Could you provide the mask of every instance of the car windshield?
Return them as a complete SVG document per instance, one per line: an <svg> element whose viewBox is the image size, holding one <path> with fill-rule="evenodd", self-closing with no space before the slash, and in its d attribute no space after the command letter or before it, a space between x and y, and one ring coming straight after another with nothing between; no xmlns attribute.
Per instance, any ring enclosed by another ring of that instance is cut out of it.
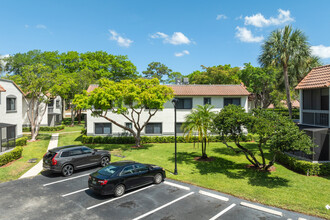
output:
<svg viewBox="0 0 330 220"><path fill-rule="evenodd" d="M98 173L102 175L110 176L115 173L118 169L118 167L110 165L108 166L107 166L99 170Z"/></svg>

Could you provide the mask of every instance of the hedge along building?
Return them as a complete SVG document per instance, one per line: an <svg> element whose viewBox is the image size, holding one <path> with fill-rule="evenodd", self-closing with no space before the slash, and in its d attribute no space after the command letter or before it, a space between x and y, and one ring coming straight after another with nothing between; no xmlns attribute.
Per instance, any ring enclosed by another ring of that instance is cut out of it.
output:
<svg viewBox="0 0 330 220"><path fill-rule="evenodd" d="M306 157L313 161L330 161L330 142L329 133L330 123L329 119L330 109L330 88L329 90L330 82L330 65L320 66L322 67L313 68L296 87L295 89L299 90L300 98L300 114L299 125L314 141L319 147L313 149L314 154L310 155L306 155L295 152L300 156Z"/></svg>
<svg viewBox="0 0 330 220"><path fill-rule="evenodd" d="M11 80L0 79L0 152L7 150L15 146L15 139L22 136L22 117L23 113L22 109L22 105L24 94L22 90Z"/></svg>
<svg viewBox="0 0 330 220"><path fill-rule="evenodd" d="M219 111L226 105L230 104L241 105L247 113L252 105L248 98L250 94L243 85L167 85L174 90L174 96L178 99L177 108L177 135L183 135L181 128L181 126L185 119L186 115L190 114L192 109L197 107L197 105L201 105L210 104L214 106L214 111ZM174 107L171 101L169 101L164 104L164 109L157 112L151 119L145 128L140 134L144 136L165 136L174 135ZM87 110L86 128L88 136L124 136L129 134L121 128L100 117L93 117L91 114L91 110ZM128 127L132 128L132 123L127 120L124 116L108 112L107 116L115 120L119 123ZM145 109L145 114L141 114L141 123L146 121L148 114L148 109ZM93 91L99 85L90 85L87 91L88 93Z"/></svg>

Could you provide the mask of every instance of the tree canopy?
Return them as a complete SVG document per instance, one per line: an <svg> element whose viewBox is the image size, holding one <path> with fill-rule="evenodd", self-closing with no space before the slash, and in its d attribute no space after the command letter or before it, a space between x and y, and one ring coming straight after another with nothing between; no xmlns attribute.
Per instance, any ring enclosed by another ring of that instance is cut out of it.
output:
<svg viewBox="0 0 330 220"><path fill-rule="evenodd" d="M140 146L141 139L140 134L150 120L157 112L159 110L164 108L163 106L165 103L173 98L173 90L169 87L164 85L160 85L158 78L150 79L145 79L141 78L133 80L123 80L119 82L112 81L104 78L99 81L99 87L88 94L85 92L82 94L76 96L73 103L81 108L87 109L91 110L94 117L102 117L117 126L132 134L136 141L136 146ZM129 128L124 124L120 124L117 120L118 116L115 115L121 115L131 122L134 128ZM148 114L146 120L142 120L141 114Z"/></svg>
<svg viewBox="0 0 330 220"><path fill-rule="evenodd" d="M310 148L315 146L310 138L294 124L291 120L272 111L268 111L264 109L255 109L250 113L246 113L241 106L229 105L223 108L216 116L213 121L212 131L222 136L223 142L227 147L238 153L243 153L248 161L257 169L268 170L275 162L277 153L286 151L299 150L310 154ZM258 135L257 142L259 152L261 160L258 158L257 154L242 143L243 135L247 132ZM272 154L272 158L266 158L264 151L269 147ZM234 140L235 147L228 144L229 140Z"/></svg>
<svg viewBox="0 0 330 220"><path fill-rule="evenodd" d="M264 67L273 66L282 68L287 99L287 103L289 111L290 118L292 118L292 109L290 91L290 86L288 74L289 67L292 66L294 70L302 67L306 67L306 61L311 60L311 52L309 44L306 37L300 29L293 30L291 26L285 26L284 28L273 31L270 35L265 41L262 46L262 52L258 59L260 64Z"/></svg>
<svg viewBox="0 0 330 220"><path fill-rule="evenodd" d="M174 72L165 65L159 62L151 62L148 66L147 70L146 70L142 72L144 77L151 78L156 78L163 84L168 84L175 83L175 79L177 78L181 78L182 76L180 72Z"/></svg>
<svg viewBox="0 0 330 220"><path fill-rule="evenodd" d="M210 67L206 67L202 65L203 71L195 71L192 73L188 75L189 81L190 83L195 84L239 84L240 82L239 76L238 74L241 68L237 67L233 67L229 64L226 65L221 65Z"/></svg>

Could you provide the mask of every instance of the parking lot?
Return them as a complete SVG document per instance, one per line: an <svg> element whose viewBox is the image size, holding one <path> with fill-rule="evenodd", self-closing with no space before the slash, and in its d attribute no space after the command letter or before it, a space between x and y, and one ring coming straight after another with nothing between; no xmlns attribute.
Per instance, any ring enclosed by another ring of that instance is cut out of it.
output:
<svg viewBox="0 0 330 220"><path fill-rule="evenodd" d="M271 219L317 219L317 218L262 205L243 200L224 194L171 180L167 180L159 185L150 185L131 191L125 193L123 197L116 198L112 196L98 196L88 189L87 185L88 175L99 168L91 170L85 170L76 173L70 177L66 178L59 175L49 175L48 172L31 179L24 179L0 184L0 191L1 195L0 204L0 219L136 219L161 219L165 220L184 219ZM168 176L172 175L167 173Z"/></svg>

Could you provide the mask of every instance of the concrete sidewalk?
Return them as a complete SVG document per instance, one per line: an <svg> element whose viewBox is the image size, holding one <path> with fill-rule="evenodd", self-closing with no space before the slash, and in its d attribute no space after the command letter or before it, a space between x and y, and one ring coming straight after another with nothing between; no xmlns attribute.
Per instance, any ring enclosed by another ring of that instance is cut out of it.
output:
<svg viewBox="0 0 330 220"><path fill-rule="evenodd" d="M38 164L37 164L20 177L19 179L31 177L33 177L37 175L42 171L43 167L42 165L43 161L42 159L41 159ZM52 136L48 146L48 150L55 148L58 146L58 141L59 133L54 133L56 134L52 134Z"/></svg>

